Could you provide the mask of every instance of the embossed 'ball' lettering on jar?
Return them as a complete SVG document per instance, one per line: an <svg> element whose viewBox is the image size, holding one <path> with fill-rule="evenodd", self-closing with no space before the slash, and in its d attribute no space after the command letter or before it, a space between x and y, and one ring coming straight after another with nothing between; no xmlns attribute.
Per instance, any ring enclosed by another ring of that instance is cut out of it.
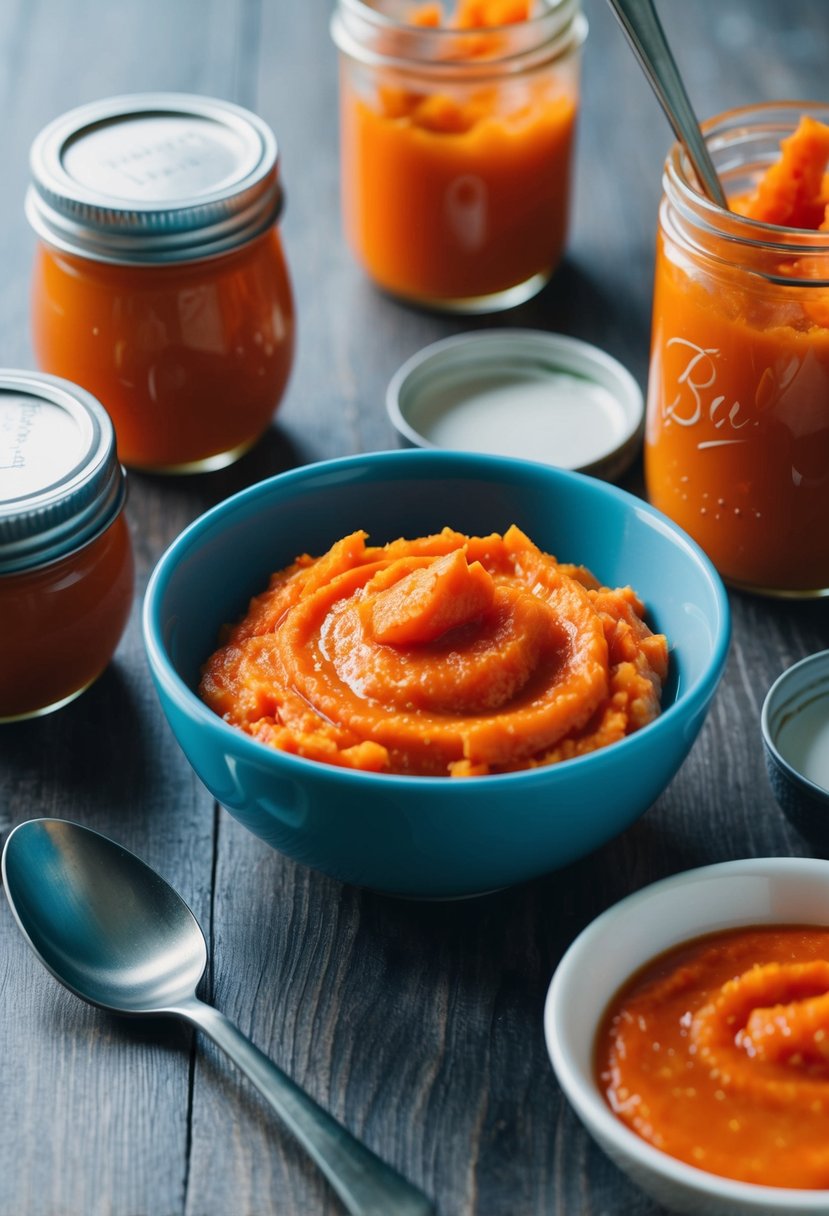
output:
<svg viewBox="0 0 829 1216"><path fill-rule="evenodd" d="M441 6L416 0L340 0L330 28L340 52L341 192L345 234L355 257L379 287L407 301L447 311L482 313L517 305L543 288L560 260L566 239L575 125L579 102L580 52L588 27L577 0L542 0L536 5L459 1L443 22Z"/></svg>
<svg viewBox="0 0 829 1216"><path fill-rule="evenodd" d="M282 206L277 145L271 129L254 114L224 101L179 94L141 94L97 101L60 116L37 136L31 150L32 183L26 199L26 213L39 238L34 267L31 320L35 353L42 369L81 384L101 401L115 423L120 459L129 466L164 472L198 472L226 466L250 448L267 429L285 389L293 360L295 323L292 288L277 225Z"/></svg>
<svg viewBox="0 0 829 1216"><path fill-rule="evenodd" d="M0 668L0 723L36 716L56 710L79 695L103 672L114 654L128 618L133 596L134 570L132 547L124 512L126 493L124 472L117 458L114 432L108 415L92 396L68 382L32 371L0 371L0 637L3 641Z"/></svg>
<svg viewBox="0 0 829 1216"><path fill-rule="evenodd" d="M650 500L699 541L730 585L764 595L800 597L829 595L829 232L764 223L718 207L699 194L681 151L675 145L666 162L658 239L645 448L646 484ZM764 170L779 160L781 141L794 134L804 113L829 124L829 106L793 102L766 104L733 111L704 124L708 145L730 200L749 198Z"/></svg>

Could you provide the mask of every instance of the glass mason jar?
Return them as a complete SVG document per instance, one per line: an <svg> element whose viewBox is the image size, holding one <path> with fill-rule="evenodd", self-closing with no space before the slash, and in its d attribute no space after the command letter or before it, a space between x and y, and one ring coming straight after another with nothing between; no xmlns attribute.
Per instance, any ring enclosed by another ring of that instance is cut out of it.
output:
<svg viewBox="0 0 829 1216"><path fill-rule="evenodd" d="M651 502L682 526L707 552L728 584L756 593L795 598L829 594L829 233L786 228L745 218L719 207L700 195L686 159L676 144L667 157L659 216L645 450L646 487ZM793 134L803 113L829 124L829 105L793 102L764 104L727 112L704 125L707 143L729 198L750 194L763 170L779 159L781 139Z"/></svg>
<svg viewBox="0 0 829 1216"><path fill-rule="evenodd" d="M129 616L133 595L134 567L131 541L124 514L126 493L124 473L117 458L112 422L97 401L75 385L34 372L0 370L0 635L3 639L3 658L0 667L0 723L53 712L80 694L102 673L113 656Z"/></svg>
<svg viewBox="0 0 829 1216"><path fill-rule="evenodd" d="M542 0L538 15L510 25L470 29L416 25L417 0L340 0L332 21L332 35L340 51L341 193L345 234L354 255L376 284L393 295L426 307L470 313L508 308L536 294L548 281L562 254L567 231L574 133L579 97L580 50L588 29L577 0Z"/></svg>
<svg viewBox="0 0 829 1216"><path fill-rule="evenodd" d="M164 472L199 472L228 465L251 447L269 425L286 386L294 351L294 308L288 272L277 228L282 202L276 141L270 129L255 115L227 102L176 94L147 94L108 99L72 110L46 127L34 141L31 154L32 183L26 201L27 215L39 238L33 273L31 316L34 350L41 368L85 387L101 401L115 422L120 459L132 467Z"/></svg>

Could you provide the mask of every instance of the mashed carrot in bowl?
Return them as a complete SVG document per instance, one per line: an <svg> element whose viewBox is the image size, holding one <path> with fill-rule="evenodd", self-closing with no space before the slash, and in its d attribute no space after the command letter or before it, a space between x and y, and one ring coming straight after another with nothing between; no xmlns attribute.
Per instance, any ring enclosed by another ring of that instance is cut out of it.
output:
<svg viewBox="0 0 829 1216"><path fill-rule="evenodd" d="M188 762L217 803L268 844L301 863L349 883L418 898L453 897L489 891L560 868L618 836L665 794L698 737L724 670L731 633L727 594L709 561L675 526L645 503L606 482L536 462L437 449L371 452L297 467L254 484L217 504L184 530L157 563L144 597L143 626L148 663L163 712ZM566 706L548 703L545 680L571 692L569 711L581 717L587 690L594 696L606 647L607 690L588 720L565 730ZM488 731L501 745L517 737L520 754L489 763L478 749ZM523 747L520 724L532 716L551 730L535 751ZM410 767L389 730L418 728ZM603 587L564 561L582 563L602 579ZM667 649L670 640L668 676L655 696ZM337 717L338 693L353 718ZM362 758L381 771L346 767ZM499 657L508 656L505 676L498 677ZM566 614L575 605L585 629ZM487 762L491 775L472 776Z"/></svg>
<svg viewBox="0 0 829 1216"><path fill-rule="evenodd" d="M364 531L345 536L320 557L304 555L276 574L204 666L199 691L205 702L226 720L267 745L325 763L369 771L438 776L475 776L547 765L606 747L656 718L668 662L666 637L652 633L643 618L644 608L632 588L606 589L583 567L560 564L513 525L504 535L470 536L446 528L434 535L369 547Z"/></svg>

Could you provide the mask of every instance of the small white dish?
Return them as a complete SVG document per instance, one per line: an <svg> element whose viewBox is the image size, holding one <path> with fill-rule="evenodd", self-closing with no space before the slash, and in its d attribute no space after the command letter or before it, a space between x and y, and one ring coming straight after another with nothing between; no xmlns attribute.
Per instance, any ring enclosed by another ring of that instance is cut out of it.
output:
<svg viewBox="0 0 829 1216"><path fill-rule="evenodd" d="M829 861L799 858L766 858L728 862L691 870L653 884L620 901L587 926L566 951L553 977L545 1003L544 1030L551 1061L563 1091L587 1129L617 1166L652 1197L673 1211L701 1216L797 1216L829 1212L829 1190L804 1190L764 1186L732 1180L695 1168L660 1151L635 1134L611 1112L594 1078L594 1049L598 1029L609 1002L633 973L664 951L705 934L740 926L789 923L829 924Z"/></svg>
<svg viewBox="0 0 829 1216"><path fill-rule="evenodd" d="M613 481L630 466L641 445L644 415L643 396L636 381L619 362L591 344L563 335L527 329L493 329L457 335L429 345L406 361L389 383L386 401L388 415L402 439L410 446L440 448L528 458Z"/></svg>

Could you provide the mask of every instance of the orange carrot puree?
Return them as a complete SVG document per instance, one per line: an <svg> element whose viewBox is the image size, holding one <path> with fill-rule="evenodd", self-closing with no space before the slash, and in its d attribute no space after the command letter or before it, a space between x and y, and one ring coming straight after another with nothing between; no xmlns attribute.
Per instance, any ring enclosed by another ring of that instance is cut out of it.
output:
<svg viewBox="0 0 829 1216"><path fill-rule="evenodd" d="M44 566L0 577L0 636L7 639L0 668L0 718L22 716L59 703L91 684L102 672L113 655L128 618L133 596L134 558L126 521L122 513L102 534L79 550Z"/></svg>
<svg viewBox="0 0 829 1216"><path fill-rule="evenodd" d="M797 229L829 231L829 174L826 170L829 162L829 126L807 116L803 116L796 131L789 137L781 141L781 156L775 164L771 165L759 182L754 193L730 201L732 210L759 221Z"/></svg>
<svg viewBox="0 0 829 1216"><path fill-rule="evenodd" d="M429 3L421 5L411 12L412 24L435 27L446 25L458 29L467 29L495 27L527 20L531 17L532 0L460 0L454 14L448 21L444 18L443 7L440 3Z"/></svg>
<svg viewBox="0 0 829 1216"><path fill-rule="evenodd" d="M80 258L39 244L35 260L31 315L33 342L40 367L84 386L102 402L115 424L119 458L130 467L168 469L208 460L215 455L247 449L267 429L285 388L293 360L295 319L292 296L279 236L273 230L225 256L171 265L116 265Z"/></svg>
<svg viewBox="0 0 829 1216"><path fill-rule="evenodd" d="M655 718L667 665L667 642L643 623L643 606L630 588L604 589L584 568L560 565L513 526L504 536L471 537L446 529L437 535L371 547L361 531L345 537L318 559L305 555L272 576L268 590L254 598L244 619L227 631L225 642L206 662L199 690L205 701L227 721L269 745L319 761L361 769L424 775L474 776L552 763L607 746Z"/></svg>
<svg viewBox="0 0 829 1216"><path fill-rule="evenodd" d="M829 1189L829 928L781 925L735 929L690 941L660 956L638 972L611 1002L596 1041L596 1070L599 1084L615 1114L642 1138L668 1154L714 1174L767 1186Z"/></svg>
<svg viewBox="0 0 829 1216"><path fill-rule="evenodd" d="M711 238L711 252L718 261L693 262L660 233L655 283L646 476L650 500L679 523L703 546L725 577L738 584L776 590L807 591L829 587L829 355L829 289L819 282L829 279L829 253L799 256L782 248L793 241L782 228L779 234L765 234L782 252L750 255L766 259L758 268L777 283L733 264L734 250L724 238ZM764 223L829 232L829 127L805 117L794 134L783 142L780 161L770 167L752 194L731 200L733 211Z"/></svg>
<svg viewBox="0 0 829 1216"><path fill-rule="evenodd" d="M379 70L370 86L343 75L341 98L342 188L345 229L352 248L372 278L389 292L421 301L471 299L501 292L539 275L548 276L561 256L567 224L571 157L576 111L575 89L548 68L506 79L478 74L473 82L430 82L428 64L420 74ZM412 10L412 25L467 31L486 28L480 37L456 42L450 54L467 68L472 60L482 65L505 50L505 39L495 28L523 22L530 16L528 0L464 0L447 22L439 4Z"/></svg>

